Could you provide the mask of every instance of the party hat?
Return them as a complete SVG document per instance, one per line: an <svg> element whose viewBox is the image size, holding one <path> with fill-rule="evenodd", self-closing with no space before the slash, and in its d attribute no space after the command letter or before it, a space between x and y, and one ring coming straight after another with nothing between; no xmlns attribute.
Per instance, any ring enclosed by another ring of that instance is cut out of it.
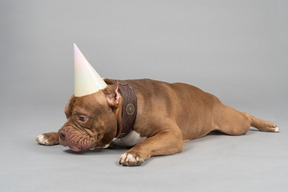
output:
<svg viewBox="0 0 288 192"><path fill-rule="evenodd" d="M75 43L74 46L74 94L76 97L80 97L86 95L94 93L100 90L100 89L104 89L107 85L104 81L96 71L87 60L79 49Z"/></svg>

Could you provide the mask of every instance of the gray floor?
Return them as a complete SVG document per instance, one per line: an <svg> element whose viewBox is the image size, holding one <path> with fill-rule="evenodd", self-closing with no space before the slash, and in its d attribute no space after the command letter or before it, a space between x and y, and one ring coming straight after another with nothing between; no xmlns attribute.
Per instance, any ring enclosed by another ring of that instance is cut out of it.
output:
<svg viewBox="0 0 288 192"><path fill-rule="evenodd" d="M89 0L76 1L72 0L0 0L0 177L0 192L43 191L64 192L95 191L104 192L117 191L183 191L210 192L236 191L286 192L288 188L288 75L288 56L288 0L233 0L147 0L143 1L127 0ZM41 133L58 130L65 122L64 107L69 98L73 93L73 43L76 43L88 60L103 78L128 79L148 78L170 82L182 82L191 84L217 96L223 103L266 120L275 121L281 130L280 134L266 133L253 130L243 136L233 137L222 135L212 135L186 143L182 153L170 156L153 158L140 167L122 167L117 164L118 158L126 149L102 150L74 153L60 146L45 147L37 144L34 139Z"/></svg>
<svg viewBox="0 0 288 192"><path fill-rule="evenodd" d="M182 153L170 156L154 157L139 167L121 167L117 162L120 155L125 152L125 149L107 149L75 153L61 146L53 146L49 147L38 145L33 139L42 132L55 130L62 125L65 119L62 108L47 107L13 109L22 115L16 119L11 117L1 120L1 148L0 181L1 191L111 191L206 191L286 191L288 186L287 180L288 176L288 160L287 120L283 119L278 119L281 133L266 133L257 131L253 129L245 135L236 137L214 134L186 143ZM6 113L12 114L13 110L5 109Z"/></svg>

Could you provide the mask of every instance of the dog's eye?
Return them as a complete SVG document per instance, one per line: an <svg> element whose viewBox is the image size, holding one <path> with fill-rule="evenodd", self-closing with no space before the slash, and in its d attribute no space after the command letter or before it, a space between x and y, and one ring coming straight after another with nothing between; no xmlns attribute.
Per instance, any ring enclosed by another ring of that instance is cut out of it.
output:
<svg viewBox="0 0 288 192"><path fill-rule="evenodd" d="M80 115L78 118L79 121L82 122L86 122L88 118L85 116Z"/></svg>

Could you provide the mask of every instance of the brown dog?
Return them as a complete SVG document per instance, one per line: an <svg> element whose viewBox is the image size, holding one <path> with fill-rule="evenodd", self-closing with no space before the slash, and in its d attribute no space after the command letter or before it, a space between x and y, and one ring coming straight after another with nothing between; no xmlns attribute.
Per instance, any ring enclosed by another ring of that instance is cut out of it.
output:
<svg viewBox="0 0 288 192"><path fill-rule="evenodd" d="M78 151L96 147L105 148L111 145L112 143L121 145L134 146L120 157L119 164L131 166L139 165L152 156L174 154L183 150L183 142L193 139L205 136L212 131L219 131L229 135L235 136L244 134L249 130L251 126L255 127L261 131L274 132L279 132L279 128L274 123L255 118L247 113L239 112L232 108L221 103L218 98L195 87L187 84L179 83L172 84L148 79L139 80L115 81L104 79L108 85L105 89L92 94L80 97L71 97L65 109L65 113L67 117L67 121L58 132L46 133L41 135L36 138L37 142L44 145L52 145L61 144L68 147L74 151ZM127 97L125 86L130 87L130 95L134 92L137 102L125 104ZM127 125L126 120L131 130L127 130ZM128 113L128 118L124 115Z"/></svg>

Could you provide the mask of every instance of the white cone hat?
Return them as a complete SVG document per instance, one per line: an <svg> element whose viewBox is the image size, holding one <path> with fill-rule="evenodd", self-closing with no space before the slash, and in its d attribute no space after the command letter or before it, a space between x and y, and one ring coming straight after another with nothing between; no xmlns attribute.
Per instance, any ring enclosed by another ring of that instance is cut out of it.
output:
<svg viewBox="0 0 288 192"><path fill-rule="evenodd" d="M100 89L104 89L107 85L104 81L95 70L83 55L75 43L74 46L74 94L76 97L80 97L86 95L94 93L100 90Z"/></svg>

